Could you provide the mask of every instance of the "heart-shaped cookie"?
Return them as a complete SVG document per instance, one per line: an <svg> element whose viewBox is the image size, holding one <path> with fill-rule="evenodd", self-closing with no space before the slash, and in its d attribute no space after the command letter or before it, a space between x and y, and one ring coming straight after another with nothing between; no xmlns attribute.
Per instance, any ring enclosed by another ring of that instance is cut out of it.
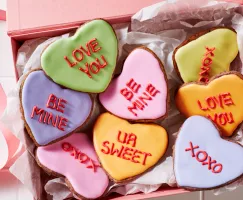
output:
<svg viewBox="0 0 243 200"><path fill-rule="evenodd" d="M219 75L213 79L206 85L201 84L197 83L190 83L182 85L179 89L176 96L175 101L177 106L181 113L188 117L195 115L199 115L207 117L213 121L219 126L225 136L231 136L239 125L243 120L243 108L242 104L243 92L243 79L242 75L236 72L227 72Z"/></svg>
<svg viewBox="0 0 243 200"><path fill-rule="evenodd" d="M164 128L158 125L154 124L131 124L128 122L109 113L105 113L100 115L96 122L93 130L94 134L93 137L95 150L103 167L112 179L116 182L121 182L135 177L143 173L156 164L165 153L167 148L168 142L168 137L167 133Z"/></svg>
<svg viewBox="0 0 243 200"><path fill-rule="evenodd" d="M91 98L89 94L73 91L68 89L64 89L55 83L48 79L42 70L37 70L39 71L34 71L29 74L22 85L20 93L21 105L25 122L26 129L29 134L34 141L36 145L46 145L67 136L69 134L84 124L88 118L91 112L93 107L93 103Z"/></svg>
<svg viewBox="0 0 243 200"><path fill-rule="evenodd" d="M131 120L152 120L156 119L161 118L166 115L168 106L168 99L167 78L162 64L157 56L149 49L145 47L140 47L132 51L127 58L124 64L123 70L121 74L118 78L114 79L105 92L99 95L100 102L108 111L117 116L123 118Z"/></svg>
<svg viewBox="0 0 243 200"><path fill-rule="evenodd" d="M105 172L101 167L99 163L93 146L89 140L86 134L82 133L75 133L70 136L54 144L48 146L42 147L38 147L36 151L36 156L38 164L45 170L49 173L53 175L60 176L65 176L67 184L75 194L81 198L83 197L87 199L95 199L101 196L105 192L107 187L109 183L109 180Z"/></svg>
<svg viewBox="0 0 243 200"><path fill-rule="evenodd" d="M229 71L230 63L234 60L238 53L237 36L236 32L232 29L222 28L214 28L207 31L201 32L192 36L175 49L173 56L173 61L177 72L184 82L198 81L203 82L207 82L213 76L218 74L222 72Z"/></svg>
<svg viewBox="0 0 243 200"><path fill-rule="evenodd" d="M43 53L41 57L41 64L46 74L55 82L65 87L78 91L97 93L103 92L107 87L111 80L116 64L118 52L118 43L115 32L109 23L101 19L97 19L90 22L86 23L78 29L74 36L56 41L48 46Z"/></svg>
<svg viewBox="0 0 243 200"><path fill-rule="evenodd" d="M243 175L243 147L239 144L222 139L218 130L212 122L206 118L201 116L192 116L185 121L180 130L175 144L174 153L174 170L178 186L192 190L213 189L225 185L235 180Z"/></svg>

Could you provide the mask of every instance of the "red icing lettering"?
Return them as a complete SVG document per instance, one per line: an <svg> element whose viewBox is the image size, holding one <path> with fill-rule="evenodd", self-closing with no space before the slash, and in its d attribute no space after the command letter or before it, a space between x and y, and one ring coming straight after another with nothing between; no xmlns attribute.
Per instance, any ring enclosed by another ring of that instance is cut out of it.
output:
<svg viewBox="0 0 243 200"><path fill-rule="evenodd" d="M80 151L79 153L79 150L73 147L73 152L72 150L71 156L74 156L75 159L78 159Z"/></svg>
<svg viewBox="0 0 243 200"><path fill-rule="evenodd" d="M210 53L210 56L214 57L214 53L213 52L215 49L215 47L211 48L207 47L205 47L206 51L207 52L203 55L208 56Z"/></svg>
<svg viewBox="0 0 243 200"><path fill-rule="evenodd" d="M152 154L150 153L143 152L144 156L144 159L142 164L145 165L146 165L146 161L148 156L152 156Z"/></svg>
<svg viewBox="0 0 243 200"><path fill-rule="evenodd" d="M92 78L91 73L90 75L89 66L88 63L85 64L86 68L84 69L81 67L78 69L83 72L90 78Z"/></svg>
<svg viewBox="0 0 243 200"><path fill-rule="evenodd" d="M68 120L65 118L58 115L54 116L53 115L51 112L48 112L42 109L40 109L36 106L34 106L32 110L31 117L32 118L34 118L35 115L39 115L39 117L38 121L41 123L43 123L49 125L51 124L52 126L57 128L62 131L65 131L64 127L68 126L67 125Z"/></svg>
<svg viewBox="0 0 243 200"><path fill-rule="evenodd" d="M89 157L90 161L90 165L86 166L86 168L94 169L92 170L95 172L96 172L96 168L101 167L99 164L95 164L95 161L90 158Z"/></svg>
<svg viewBox="0 0 243 200"><path fill-rule="evenodd" d="M40 109L36 106L34 106L32 110L31 117L32 118L34 118L35 115L40 115L39 118L39 122L42 122L42 118L44 110L42 109Z"/></svg>
<svg viewBox="0 0 243 200"><path fill-rule="evenodd" d="M57 127L59 119L59 116L58 115L55 117L54 118L52 113L49 113L48 121L47 124L49 125L50 123L53 127Z"/></svg>
<svg viewBox="0 0 243 200"><path fill-rule="evenodd" d="M126 160L130 160L130 158L132 155L131 151L132 153L133 149L132 148L126 147L125 148L123 152L122 157L122 158ZM126 157L127 154L129 157ZM130 150L131 152L129 152Z"/></svg>
<svg viewBox="0 0 243 200"><path fill-rule="evenodd" d="M57 98L54 94L50 94L47 102L46 107L53 109L56 109L56 105L57 107L56 102Z"/></svg>
<svg viewBox="0 0 243 200"><path fill-rule="evenodd" d="M94 38L87 42L85 46L81 46L78 48L73 50L72 55L73 59L77 61L76 62L72 62L67 56L64 56L64 58L67 63L70 67L73 67L84 60L85 60L84 57L87 56L89 57L93 54L101 50L103 48L101 47L100 47L96 38ZM102 69L106 67L108 63L103 55L101 55L100 58L94 57L94 60L96 60L89 63L85 62L87 63L84 64L85 68L81 67L79 67L79 70L84 73L90 78L92 78L92 74L91 73L95 74L99 73L100 69Z"/></svg>
<svg viewBox="0 0 243 200"><path fill-rule="evenodd" d="M63 131L64 131L64 127L68 126L67 125L66 121L67 123L68 121L66 118L60 117L60 120L57 128Z"/></svg>
<svg viewBox="0 0 243 200"><path fill-rule="evenodd" d="M206 162L202 161L200 162L203 162L202 165L208 165L208 169L211 170L212 168L212 164L218 163L215 161L217 160L212 160L210 156L208 156L208 160Z"/></svg>
<svg viewBox="0 0 243 200"><path fill-rule="evenodd" d="M93 40L92 38L89 42L89 45L94 53L99 51L100 49L101 51L101 47L97 47L97 49L95 49L98 44L97 40L95 37Z"/></svg>
<svg viewBox="0 0 243 200"><path fill-rule="evenodd" d="M198 100L197 102L200 109L204 111L208 110L208 107L204 107L202 106L200 101Z"/></svg>
<svg viewBox="0 0 243 200"><path fill-rule="evenodd" d="M83 54L81 50L79 49L75 49L72 53L73 56L77 62L79 62L83 60Z"/></svg>
<svg viewBox="0 0 243 200"><path fill-rule="evenodd" d="M199 146L195 146L195 148L192 143L193 142L188 143L190 144L190 148L185 149L185 151L191 151L191 152L192 157L196 157L195 156L194 150L199 148Z"/></svg>
<svg viewBox="0 0 243 200"><path fill-rule="evenodd" d="M58 99L57 107L56 110L60 112L64 113L64 110L61 108L65 108L65 104L67 104L67 101L63 99Z"/></svg>
<svg viewBox="0 0 243 200"><path fill-rule="evenodd" d="M146 88L146 91L153 97L155 97L157 93L160 93L160 91L155 88L152 84L148 84Z"/></svg>
<svg viewBox="0 0 243 200"><path fill-rule="evenodd" d="M71 144L67 142L63 142L65 143L62 143L62 149L67 152L72 151L73 148Z"/></svg>
<svg viewBox="0 0 243 200"><path fill-rule="evenodd" d="M137 117L138 116L137 111L143 111L145 107L145 106L149 106L148 103L149 101L153 100L153 96L154 98L158 92L159 93L161 92L155 88L152 84L148 84L144 92L143 90L140 96L138 93L140 92L141 84L136 83L134 79L132 77L126 84L126 86L129 88L124 88L120 90L120 93L129 101L131 101L135 97L136 99L130 103L133 105L127 107L127 108L133 115ZM136 96L137 95L137 98Z"/></svg>
<svg viewBox="0 0 243 200"><path fill-rule="evenodd" d="M215 173L220 173L221 172L223 168L222 164L217 163L217 164L214 165L212 169L212 172ZM216 169L217 168L219 169Z"/></svg>
<svg viewBox="0 0 243 200"><path fill-rule="evenodd" d="M64 113L64 110L61 108L65 108L65 107L64 103L65 104L68 102L65 100L57 97L53 94L50 94L48 100L46 104L46 107L57 110L58 111L62 113Z"/></svg>
<svg viewBox="0 0 243 200"><path fill-rule="evenodd" d="M221 125L225 125L227 123L227 119L225 114L224 113L220 113L218 116L219 116L219 122Z"/></svg>
<svg viewBox="0 0 243 200"><path fill-rule="evenodd" d="M133 97L133 93L126 88L122 89L121 88L120 92L126 99L130 101Z"/></svg>
<svg viewBox="0 0 243 200"><path fill-rule="evenodd" d="M138 150L135 150L131 159L132 162L137 163L141 163L137 160L134 159L138 158L139 160L140 156L136 154L142 154L142 152Z"/></svg>
<svg viewBox="0 0 243 200"><path fill-rule="evenodd" d="M119 149L115 149L115 145L116 144L112 143L111 151L111 155L113 155L117 154L117 157L120 157L124 148L124 147L123 145L119 151Z"/></svg>
<svg viewBox="0 0 243 200"><path fill-rule="evenodd" d="M64 56L65 61L67 62L70 67L74 67L77 63L78 62L71 62L67 56Z"/></svg>
<svg viewBox="0 0 243 200"><path fill-rule="evenodd" d="M198 81L200 82L204 82L206 83L210 80L208 78L204 77L200 77Z"/></svg>
<svg viewBox="0 0 243 200"><path fill-rule="evenodd" d="M201 78L203 78L203 76L208 76L209 75L210 68L209 67L201 66L201 69L202 71L199 74L201 75ZM204 78L206 78L204 77Z"/></svg>
<svg viewBox="0 0 243 200"><path fill-rule="evenodd" d="M136 142L137 138L135 134L131 133L129 134L124 132L123 140L121 140L121 136L122 132L120 131L119 130L118 135L117 141L123 144L125 144L129 145L131 141L132 145L132 147L135 147L136 146Z"/></svg>
<svg viewBox="0 0 243 200"><path fill-rule="evenodd" d="M110 149L108 145L109 145L110 142L108 141L104 141L103 143L103 147L107 148L106 149L106 151L103 149L101 149L101 152L105 154L109 154L110 153Z"/></svg>
<svg viewBox="0 0 243 200"><path fill-rule="evenodd" d="M204 57L206 58L203 58L202 62L203 66L208 66L212 64L212 59L208 57ZM209 68L208 68L209 70L211 69Z"/></svg>
<svg viewBox="0 0 243 200"><path fill-rule="evenodd" d="M232 114L230 111L229 113L225 112L223 113L217 113L219 114L215 113L214 116L215 117L213 117L208 114L207 117L214 122L219 125L226 125L227 123L231 124L234 123L234 119Z"/></svg>
<svg viewBox="0 0 243 200"><path fill-rule="evenodd" d="M96 60L97 63L100 69L101 67L102 69L106 67L108 63L107 62L104 56L102 55L101 54L101 58L103 62L103 63L102 65L100 61L97 57Z"/></svg>
<svg viewBox="0 0 243 200"><path fill-rule="evenodd" d="M120 137L122 133L120 130L118 133L118 139L117 137L118 142L125 143L126 143L127 133L124 132L123 136L124 135L123 140L120 139Z"/></svg>
<svg viewBox="0 0 243 200"><path fill-rule="evenodd" d="M136 149L135 150L137 137L135 134L131 133L130 134L125 132L123 134L122 131L118 131L117 140L119 143L111 143L108 141L104 141L103 144L103 148L101 148L101 152L107 155L115 156L121 159L122 159L133 162L134 163L141 163L142 165L146 165L147 160L149 156L152 156L152 154L150 153L140 151ZM120 143L123 144L124 145L119 145L119 147L115 147ZM123 146L125 145L131 145L131 147Z"/></svg>
<svg viewBox="0 0 243 200"><path fill-rule="evenodd" d="M207 99L206 97L206 100L208 107L212 109L216 108L216 104L213 98L212 97L208 97Z"/></svg>
<svg viewBox="0 0 243 200"><path fill-rule="evenodd" d="M88 56L92 55L91 54L89 47L89 42L87 42L86 45L86 49L82 46L80 46L80 49Z"/></svg>
<svg viewBox="0 0 243 200"><path fill-rule="evenodd" d="M234 121L233 116L231 112L230 112L227 114L228 113L225 113L227 121L227 122L231 124L235 122ZM228 115L228 114L229 114L229 118Z"/></svg>
<svg viewBox="0 0 243 200"><path fill-rule="evenodd" d="M134 106L129 106L128 109L130 112L136 116L138 116L136 115L138 114L133 111L138 109L143 110L144 109L144 105L140 102L136 100L136 101L132 103L133 105Z"/></svg>
<svg viewBox="0 0 243 200"><path fill-rule="evenodd" d="M69 143L67 142L65 142L61 144L62 149L66 152L68 152L72 151L72 153L70 155L74 157L74 159L76 159L80 161L80 163L85 164L87 169L88 168L93 169L94 172L96 172L96 168L99 167L100 167L100 165L95 163L97 161L95 161L89 157L89 156L84 153L80 151L74 147Z"/></svg>
<svg viewBox="0 0 243 200"><path fill-rule="evenodd" d="M203 105L200 100L197 100L197 103L200 109L204 111L212 110L217 108L218 107L225 109L226 106L230 106L235 104L234 103L229 92L224 92L226 93L221 93L217 96L218 95L212 96L210 96L205 99L205 101L207 105L207 107L203 106ZM213 115L207 114L207 117L214 122L219 125L226 125L227 123L231 124L234 123L234 117L232 113L230 112L223 112L219 113L214 113Z"/></svg>
<svg viewBox="0 0 243 200"><path fill-rule="evenodd" d="M197 161L201 163L203 164L201 165L206 165L208 166L208 170L209 170L214 173L220 173L222 171L223 167L223 165L219 163L217 163L217 161L212 159L208 154L206 151L202 151L200 150L196 152L196 155L194 150L199 148L199 146L193 146L192 142L189 142L190 147L185 149L185 151L190 151L192 152L191 156L196 158Z"/></svg>
<svg viewBox="0 0 243 200"><path fill-rule="evenodd" d="M139 89L141 86L141 85L136 83L134 80L135 79L130 79L130 81L125 85L127 86L135 93L137 93Z"/></svg>
<svg viewBox="0 0 243 200"><path fill-rule="evenodd" d="M205 151L198 151L196 154L196 158L199 162L203 162L207 159L208 155ZM204 157L200 157L200 154L204 155L202 156ZM192 155L192 157L193 157L193 156Z"/></svg>
<svg viewBox="0 0 243 200"><path fill-rule="evenodd" d="M136 146L136 142L137 138L135 134L131 133L132 134L129 134L127 142L127 144L131 144L129 143L132 142L132 147L135 147Z"/></svg>
<svg viewBox="0 0 243 200"><path fill-rule="evenodd" d="M212 52L216 49L213 47L214 48L205 47L206 51L206 53L205 53L203 58L202 59L201 64L202 62L200 69L202 70L199 73L199 77L198 81L207 83L209 80L209 75L211 68L212 63L213 61L211 57L214 57L214 53Z"/></svg>
<svg viewBox="0 0 243 200"><path fill-rule="evenodd" d="M88 161L89 159L89 157L85 154L81 152L80 152L78 156L78 160L79 159L81 163L84 163Z"/></svg>
<svg viewBox="0 0 243 200"><path fill-rule="evenodd" d="M147 101L152 100L152 96L151 98L147 93L143 92L143 96L140 96L139 99L143 104L147 106L148 105L145 100L149 100Z"/></svg>
<svg viewBox="0 0 243 200"><path fill-rule="evenodd" d="M230 105L234 105L234 103L231 97L231 95L228 91L227 93L223 93L221 94L223 102L224 102L224 104L229 106Z"/></svg>

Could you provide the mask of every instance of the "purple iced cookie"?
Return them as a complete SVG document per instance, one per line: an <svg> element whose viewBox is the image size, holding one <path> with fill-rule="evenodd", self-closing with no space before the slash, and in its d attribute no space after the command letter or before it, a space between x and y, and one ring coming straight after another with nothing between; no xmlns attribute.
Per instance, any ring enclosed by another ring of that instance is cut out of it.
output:
<svg viewBox="0 0 243 200"><path fill-rule="evenodd" d="M25 126L29 134L34 141L36 145L41 146L49 144L55 141L65 137L84 124L89 117L93 107L93 103L91 98L89 94L78 92L63 88L58 85L47 78L47 77L42 70L38 70L30 73L25 80L21 88L22 88L20 96L22 109L25 122Z"/></svg>

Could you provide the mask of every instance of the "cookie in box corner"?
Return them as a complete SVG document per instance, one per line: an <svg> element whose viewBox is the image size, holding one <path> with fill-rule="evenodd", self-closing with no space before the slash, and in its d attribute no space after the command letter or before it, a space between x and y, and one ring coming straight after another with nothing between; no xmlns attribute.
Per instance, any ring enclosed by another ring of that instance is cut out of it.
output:
<svg viewBox="0 0 243 200"><path fill-rule="evenodd" d="M243 176L243 146L233 141L225 140L220 137L220 131L214 123L205 117L199 116L192 116L186 120L180 129L175 143L173 157L174 155L174 171L178 187L184 188L190 190L207 190L221 187L231 183L237 180Z"/></svg>
<svg viewBox="0 0 243 200"><path fill-rule="evenodd" d="M238 72L230 71L232 72L228 72L222 73L210 79L208 83L202 83L196 82L186 83L180 87L177 93L175 98L175 102L179 111L187 117L194 115L199 115L204 116L208 118L214 122L219 128L224 136L228 137L233 135L243 120L243 108L242 104L243 84L243 76Z"/></svg>
<svg viewBox="0 0 243 200"><path fill-rule="evenodd" d="M34 70L27 74L21 86L20 93L20 105L22 114L27 132L37 146L41 146L50 144L62 139L62 138L66 137L86 123L90 116L93 109L93 100L89 94L75 91L61 87L49 79L42 70Z"/></svg>
<svg viewBox="0 0 243 200"><path fill-rule="evenodd" d="M108 187L109 183L109 179L105 172L101 167L98 160L93 146L86 133L75 133L70 136L62 140L50 145L42 147L38 147L36 150L36 158L38 165L42 168L49 174L59 177L65 177L65 181L72 192L80 198L91 199L95 199L101 197L106 191Z"/></svg>
<svg viewBox="0 0 243 200"><path fill-rule="evenodd" d="M72 37L60 39L50 44L43 52L41 56L41 65L47 76L51 78L53 81L62 86L73 90L91 93L99 93L105 90L112 79L116 64L118 53L118 41L115 32L110 24L104 20L100 19L96 19L82 25Z"/></svg>
<svg viewBox="0 0 243 200"><path fill-rule="evenodd" d="M136 48L129 54L124 63L123 69L121 73L118 77L113 79L105 92L99 94L99 100L106 110L111 113L121 118L126 119L130 121L143 122L153 122L154 120L163 119L167 114L169 102L169 98L168 83L166 75L163 64L157 56L153 51L146 47L142 46L143 47Z"/></svg>
<svg viewBox="0 0 243 200"><path fill-rule="evenodd" d="M181 79L186 83L196 81L207 83L210 78L220 73L229 71L231 62L233 62L236 57L238 53L237 34L234 29L230 28L222 27L216 27L193 35L187 39L173 51L173 61L175 69Z"/></svg>

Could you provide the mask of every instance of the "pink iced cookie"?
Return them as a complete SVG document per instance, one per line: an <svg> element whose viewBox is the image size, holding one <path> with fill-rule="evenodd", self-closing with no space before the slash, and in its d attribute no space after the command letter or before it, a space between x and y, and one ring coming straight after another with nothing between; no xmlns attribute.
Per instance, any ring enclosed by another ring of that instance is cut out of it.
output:
<svg viewBox="0 0 243 200"><path fill-rule="evenodd" d="M74 193L81 198L84 197L88 199L94 199L99 197L103 195L106 190L109 183L109 179L104 171L101 167L99 163L93 146L86 135L83 133L76 133L56 143L46 146L42 147L38 147L36 153L37 160L39 165L49 172L62 175L66 177L66 181Z"/></svg>
<svg viewBox="0 0 243 200"><path fill-rule="evenodd" d="M101 104L110 112L119 117L131 120L152 120L161 118L165 116L167 112L168 104L168 99L167 78L164 69L163 65L157 56L149 49L145 47L140 47L132 51L127 58L124 64L123 70L120 76L114 79L105 92L100 94L99 97Z"/></svg>

